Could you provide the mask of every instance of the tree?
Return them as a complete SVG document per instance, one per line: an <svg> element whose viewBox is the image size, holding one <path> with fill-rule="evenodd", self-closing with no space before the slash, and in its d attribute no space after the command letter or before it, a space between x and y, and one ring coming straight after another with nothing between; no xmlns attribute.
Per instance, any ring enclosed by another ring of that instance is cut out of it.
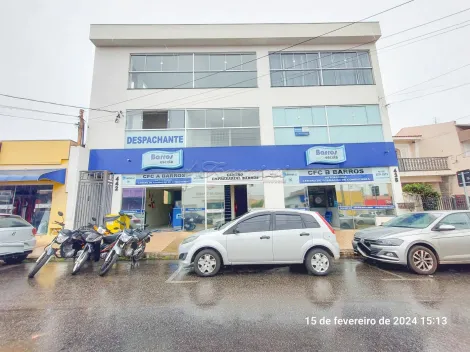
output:
<svg viewBox="0 0 470 352"><path fill-rule="evenodd" d="M406 184L403 188L403 192L411 194L419 195L423 197L430 197L435 198L439 197L439 193L433 189L431 185L422 183L415 183L411 184Z"/></svg>
<svg viewBox="0 0 470 352"><path fill-rule="evenodd" d="M438 192L433 189L431 185L422 183L414 183L412 184L406 184L403 188L403 192L410 194L416 195L420 197L423 205L423 210L438 210L439 206L438 202L440 195Z"/></svg>

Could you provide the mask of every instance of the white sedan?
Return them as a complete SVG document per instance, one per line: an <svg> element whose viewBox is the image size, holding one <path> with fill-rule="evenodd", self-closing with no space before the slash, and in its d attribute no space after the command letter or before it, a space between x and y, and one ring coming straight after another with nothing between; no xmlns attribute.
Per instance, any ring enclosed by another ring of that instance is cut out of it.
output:
<svg viewBox="0 0 470 352"><path fill-rule="evenodd" d="M35 233L36 235L36 230L30 223L18 216L9 214L0 214L0 260L3 260L7 264L14 264L22 262L34 249L36 242Z"/></svg>

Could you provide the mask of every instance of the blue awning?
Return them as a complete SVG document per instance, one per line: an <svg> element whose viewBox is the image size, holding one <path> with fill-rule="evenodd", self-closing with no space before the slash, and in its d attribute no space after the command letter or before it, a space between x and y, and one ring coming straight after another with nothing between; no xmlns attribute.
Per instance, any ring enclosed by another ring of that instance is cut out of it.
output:
<svg viewBox="0 0 470 352"><path fill-rule="evenodd" d="M40 169L18 170L0 170L0 182L25 181L42 181L42 180L55 182L65 184L66 169Z"/></svg>

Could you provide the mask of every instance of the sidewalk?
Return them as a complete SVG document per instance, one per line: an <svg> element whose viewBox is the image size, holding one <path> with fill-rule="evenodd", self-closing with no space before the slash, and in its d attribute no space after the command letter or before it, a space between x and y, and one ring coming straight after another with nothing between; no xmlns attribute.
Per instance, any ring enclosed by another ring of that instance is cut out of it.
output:
<svg viewBox="0 0 470 352"><path fill-rule="evenodd" d="M163 232L155 232L146 247L146 253L148 258L163 259L177 259L178 246L183 240L185 238L192 234L192 232L176 231L167 231ZM351 242L355 232L355 230L336 230L336 237L340 247L342 256L350 256L352 253L352 247ZM52 240L55 237L51 235L36 235L37 242L34 251L29 255L28 259L35 259L39 257L43 251L44 247L48 245Z"/></svg>

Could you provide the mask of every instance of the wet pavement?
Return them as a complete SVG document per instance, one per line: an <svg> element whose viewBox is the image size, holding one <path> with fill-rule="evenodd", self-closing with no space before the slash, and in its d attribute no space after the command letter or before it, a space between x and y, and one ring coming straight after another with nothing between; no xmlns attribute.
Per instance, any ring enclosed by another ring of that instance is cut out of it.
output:
<svg viewBox="0 0 470 352"><path fill-rule="evenodd" d="M379 266L352 259L339 261L328 277L313 277L300 270L286 268L256 270L252 268L230 271L212 278L200 278L191 273L179 270L177 262L165 261L143 261L138 268L131 269L128 262L119 262L104 279L98 276L98 265L85 267L77 276L70 276L72 263L60 262L47 264L32 280L25 278L33 263L10 266L0 265L0 351L190 351L464 351L468 351L470 343L470 266L446 267L430 277L414 275L399 267ZM343 322L338 319L357 319Z"/></svg>

